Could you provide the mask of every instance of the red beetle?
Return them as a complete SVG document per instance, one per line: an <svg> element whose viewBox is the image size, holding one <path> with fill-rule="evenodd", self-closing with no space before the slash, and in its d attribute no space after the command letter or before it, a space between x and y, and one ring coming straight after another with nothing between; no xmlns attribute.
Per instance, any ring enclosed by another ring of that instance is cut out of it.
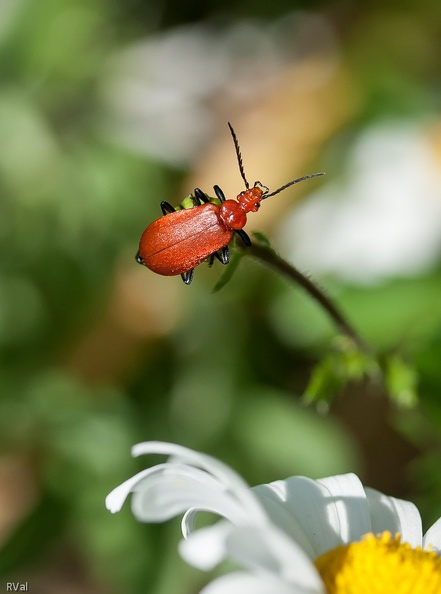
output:
<svg viewBox="0 0 441 594"><path fill-rule="evenodd" d="M290 186L307 179L322 175L323 173L310 174L291 181L269 194L269 189L257 181L251 189L245 176L240 149L236 135L230 123L228 123L234 141L240 172L246 188L238 195L236 200L226 200L223 192L219 186L215 185L214 190L218 200L209 197L199 188L195 189L194 196L190 195L192 207L176 209L166 201L161 202L161 209L164 215L149 225L141 236L139 250L136 255L136 261L157 273L166 276L181 275L185 284L190 284L193 278L194 268L207 259L212 263L215 257L224 264L229 263L229 251L228 247L234 232L238 234L246 246L251 246L251 241L248 235L243 229L247 221L247 213L259 210L261 201L282 191Z"/></svg>

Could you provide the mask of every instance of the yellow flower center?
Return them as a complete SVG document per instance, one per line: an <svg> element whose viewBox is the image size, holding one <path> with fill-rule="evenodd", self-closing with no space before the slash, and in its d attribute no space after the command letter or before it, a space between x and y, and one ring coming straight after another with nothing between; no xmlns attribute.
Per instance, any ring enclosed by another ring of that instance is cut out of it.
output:
<svg viewBox="0 0 441 594"><path fill-rule="evenodd" d="M353 542L345 546L340 546L327 552L315 560L315 564L325 584L328 594L441 594L441 557L434 551L424 551L419 547L413 549L408 543L401 543L401 538L398 533L394 538L389 531L380 535L368 534L359 542Z"/></svg>

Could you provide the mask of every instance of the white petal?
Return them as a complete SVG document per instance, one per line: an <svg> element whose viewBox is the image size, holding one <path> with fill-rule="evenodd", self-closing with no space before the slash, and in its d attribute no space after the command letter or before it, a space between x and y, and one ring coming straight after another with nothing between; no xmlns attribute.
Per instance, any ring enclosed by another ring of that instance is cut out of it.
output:
<svg viewBox="0 0 441 594"><path fill-rule="evenodd" d="M136 485L142 481L151 471L151 469L146 469L135 475L112 490L107 496L105 500L105 504L107 508L111 513L115 513L119 511L128 495L132 492Z"/></svg>
<svg viewBox="0 0 441 594"><path fill-rule="evenodd" d="M220 563L227 558L227 552L226 543L228 535L231 533L232 527L230 523L224 521L220 521L212 526L199 529L185 540L182 540L179 544L179 551L183 559L189 564L204 571L208 571L213 569Z"/></svg>
<svg viewBox="0 0 441 594"><path fill-rule="evenodd" d="M113 490L106 498L106 507L114 513L120 510L129 493L133 491L132 506L133 512L137 519L146 522L161 522L188 511L192 513L184 517L185 536L192 530L195 516L199 510L207 510L229 519L232 523L242 524L267 523L266 513L255 496L241 477L225 465L211 457L174 444L159 442L147 442L135 445L132 451L135 456L142 454L156 453L172 456L167 463L158 464L135 475Z"/></svg>
<svg viewBox="0 0 441 594"><path fill-rule="evenodd" d="M149 469L153 471L133 488L132 508L135 516L145 522L161 522L169 519L192 508L210 511L238 523L246 523L248 519L248 510L215 478L203 470L182 464L170 462Z"/></svg>
<svg viewBox="0 0 441 594"><path fill-rule="evenodd" d="M203 589L199 594L319 594L323 590L315 590L305 589L285 583L281 580L273 576L256 574L251 574L243 572L235 572L216 579Z"/></svg>
<svg viewBox="0 0 441 594"><path fill-rule="evenodd" d="M439 518L428 530L424 536L423 541L423 548L426 549L430 547L432 550L441 551L441 518Z"/></svg>
<svg viewBox="0 0 441 594"><path fill-rule="evenodd" d="M212 501L210 490L216 495L222 488L217 481L205 472L190 467L167 463L163 463L144 470L129 479L114 489L106 498L106 506L113 513L119 511L128 495L133 491L132 508L135 516L140 520L146 522L162 522L184 512L191 506L202 500Z"/></svg>
<svg viewBox="0 0 441 594"><path fill-rule="evenodd" d="M269 515L274 521L303 547L307 554L314 558L335 547L353 540L357 540L365 533L371 530L370 520L363 485L354 473L321 479L317 481L304 477L292 477L283 481L277 481L267 485L261 485L254 489ZM284 521L285 512L289 513L295 521ZM279 509L269 504L267 498L279 503ZM299 532L297 526L301 527L303 536ZM309 545L304 544L307 537ZM280 507L284 508L286 512L281 511Z"/></svg>
<svg viewBox="0 0 441 594"><path fill-rule="evenodd" d="M317 515L308 518L302 515L305 521L301 523L301 518L298 520L292 510L292 506L288 504L286 491L283 480L266 485L259 485L252 488L253 492L257 495L272 522L279 527L290 536L293 540L299 544L308 556L312 559L316 559L317 553L311 541L310 531L313 535L319 533L322 527L314 527L314 519ZM306 512L303 508L301 512ZM306 528L301 526L306 524Z"/></svg>
<svg viewBox="0 0 441 594"><path fill-rule="evenodd" d="M414 504L410 502L385 495L382 493L371 488L366 487L365 489L371 516L372 530L375 533L380 533L386 530L390 530L392 534L401 533L402 541L408 543L413 547L422 546L422 523L420 513Z"/></svg>
<svg viewBox="0 0 441 594"><path fill-rule="evenodd" d="M210 569L224 559L230 559L254 572L264 571L285 582L293 584L307 590L316 591L321 591L322 583L319 575L310 559L305 555L304 551L283 532L272 525L264 527L238 527L224 523L220 523L213 526L196 531L187 541L180 542L180 551L183 558L189 563L202 569Z"/></svg>
<svg viewBox="0 0 441 594"><path fill-rule="evenodd" d="M132 448L132 455L136 456L148 454L156 454L171 455L168 465L178 461L193 467L201 468L214 477L216 477L226 490L230 491L234 496L247 510L249 515L254 515L255 521L259 520L266 521L266 515L259 503L250 491L249 487L242 477L229 467L215 458L176 444L165 442L152 442L139 443Z"/></svg>
<svg viewBox="0 0 441 594"><path fill-rule="evenodd" d="M229 536L227 542L228 553L231 558L243 565L257 571L261 569L280 577L285 581L307 588L318 588L322 583L316 568L301 548L283 532L270 525L266 529L249 527L243 528L235 528Z"/></svg>
<svg viewBox="0 0 441 594"><path fill-rule="evenodd" d="M352 541L358 540L366 533L372 530L369 511L365 490L359 478L353 472L348 474L332 476L317 481L325 488L329 495L325 495L325 502L328 501L329 505L327 510L328 514L328 518L331 522L332 530L335 530L339 538L345 544Z"/></svg>

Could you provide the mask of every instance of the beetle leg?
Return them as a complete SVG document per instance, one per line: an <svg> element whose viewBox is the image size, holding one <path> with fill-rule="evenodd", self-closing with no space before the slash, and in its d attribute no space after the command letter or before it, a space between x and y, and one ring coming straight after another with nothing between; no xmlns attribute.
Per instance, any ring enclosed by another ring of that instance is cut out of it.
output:
<svg viewBox="0 0 441 594"><path fill-rule="evenodd" d="M139 249L135 256L136 261L140 264L143 265L145 265L145 263L143 259L140 255Z"/></svg>
<svg viewBox="0 0 441 594"><path fill-rule="evenodd" d="M161 204L160 204L163 215L169 214L175 212L175 208L169 203L166 201L162 201Z"/></svg>
<svg viewBox="0 0 441 594"><path fill-rule="evenodd" d="M224 194L220 187L218 185L214 185L213 188L215 192L217 197L220 201L221 202L225 202L226 199Z"/></svg>
<svg viewBox="0 0 441 594"><path fill-rule="evenodd" d="M221 251L221 255L220 260L224 265L228 264L230 260L229 249L227 245L220 250Z"/></svg>
<svg viewBox="0 0 441 594"><path fill-rule="evenodd" d="M239 236L242 240L244 244L248 247L249 247L253 244L252 243L249 236L248 235L243 229L238 229L240 230L235 230L235 231Z"/></svg>
<svg viewBox="0 0 441 594"><path fill-rule="evenodd" d="M223 248L215 252L210 256L209 265L210 266L212 266L214 259L215 258L221 262L224 265L228 264L230 260L229 251L228 245Z"/></svg>
<svg viewBox="0 0 441 594"><path fill-rule="evenodd" d="M191 284L194 274L194 269L192 269L187 272L182 274L181 275L183 282L187 285Z"/></svg>
<svg viewBox="0 0 441 594"><path fill-rule="evenodd" d="M195 188L194 192L197 203L199 206L201 203L205 203L209 202L209 199L205 194L200 188Z"/></svg>

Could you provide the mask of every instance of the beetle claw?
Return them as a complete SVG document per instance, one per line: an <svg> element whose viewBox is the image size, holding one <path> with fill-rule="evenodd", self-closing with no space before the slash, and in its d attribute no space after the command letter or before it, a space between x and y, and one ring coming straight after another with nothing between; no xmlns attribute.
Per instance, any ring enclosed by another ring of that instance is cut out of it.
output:
<svg viewBox="0 0 441 594"><path fill-rule="evenodd" d="M221 263L225 265L229 263L230 259L229 250L228 246L225 246L225 247L221 249Z"/></svg>
<svg viewBox="0 0 441 594"><path fill-rule="evenodd" d="M213 188L215 192L217 197L220 201L222 203L226 201L226 200L225 196L222 190L218 185L214 185Z"/></svg>
<svg viewBox="0 0 441 594"><path fill-rule="evenodd" d="M195 198L197 202L198 206L200 204L209 202L209 199L200 188L195 188L194 192Z"/></svg>
<svg viewBox="0 0 441 594"><path fill-rule="evenodd" d="M162 201L160 207L161 205L161 208L163 215L171 214L171 213L175 212L176 209L168 202L166 201Z"/></svg>
<svg viewBox="0 0 441 594"><path fill-rule="evenodd" d="M208 264L210 268L213 264L215 258L224 265L228 264L230 260L229 250L228 246L226 246L215 252L210 256Z"/></svg>
<svg viewBox="0 0 441 594"><path fill-rule="evenodd" d="M140 255L140 252L138 251L135 256L135 260L136 260L138 264L145 265L145 263L143 259Z"/></svg>
<svg viewBox="0 0 441 594"><path fill-rule="evenodd" d="M192 269L187 272L180 275L184 283L187 285L191 284L194 274L194 269Z"/></svg>

